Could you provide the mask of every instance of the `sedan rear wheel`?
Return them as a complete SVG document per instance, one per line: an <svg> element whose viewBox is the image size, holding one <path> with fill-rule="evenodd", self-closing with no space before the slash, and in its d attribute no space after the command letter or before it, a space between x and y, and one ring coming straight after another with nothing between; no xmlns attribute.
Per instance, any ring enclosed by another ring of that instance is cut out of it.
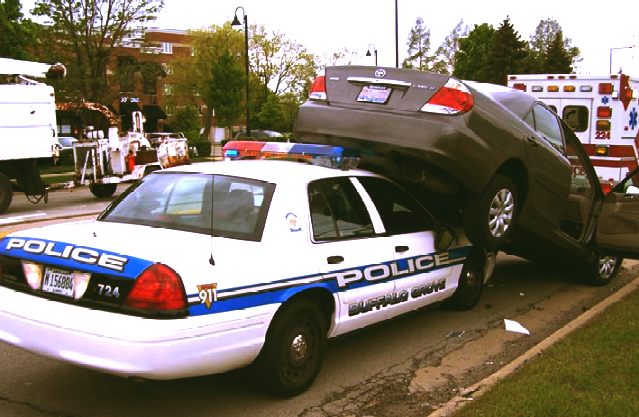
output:
<svg viewBox="0 0 639 417"><path fill-rule="evenodd" d="M465 228L469 238L473 243L489 250L497 249L508 237L515 222L518 208L518 196L516 187L510 177L497 173L491 182L482 194L470 196L464 210L464 216Z"/></svg>

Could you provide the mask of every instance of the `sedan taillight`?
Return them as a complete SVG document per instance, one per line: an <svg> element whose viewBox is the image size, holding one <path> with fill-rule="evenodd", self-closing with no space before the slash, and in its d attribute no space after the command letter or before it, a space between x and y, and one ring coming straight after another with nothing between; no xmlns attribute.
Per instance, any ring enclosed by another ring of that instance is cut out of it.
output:
<svg viewBox="0 0 639 417"><path fill-rule="evenodd" d="M469 89L460 81L450 77L447 82L435 93L421 109L424 112L452 115L466 112L472 109L474 102L473 96Z"/></svg>
<svg viewBox="0 0 639 417"><path fill-rule="evenodd" d="M309 99L327 101L326 86L325 75L321 72L315 79L310 91L309 95Z"/></svg>

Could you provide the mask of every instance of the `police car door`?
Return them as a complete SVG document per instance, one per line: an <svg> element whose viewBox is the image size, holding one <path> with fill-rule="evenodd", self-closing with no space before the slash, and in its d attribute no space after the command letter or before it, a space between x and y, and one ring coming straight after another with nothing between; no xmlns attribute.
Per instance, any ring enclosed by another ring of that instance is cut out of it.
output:
<svg viewBox="0 0 639 417"><path fill-rule="evenodd" d="M616 185L610 193L606 195L597 225L596 240L599 247L625 257L639 259L639 167L626 177L623 181Z"/></svg>
<svg viewBox="0 0 639 417"><path fill-rule="evenodd" d="M394 259L391 240L380 233L379 225L374 225L370 215L361 195L349 176L323 179L311 182L308 187L308 193L311 222L311 234L313 255L317 260L319 270L335 289L336 308L335 315L336 326L331 333L337 334L349 331L385 319L388 315L388 310L393 304L393 287L390 265Z"/></svg>
<svg viewBox="0 0 639 417"><path fill-rule="evenodd" d="M393 274L394 290L399 302L390 312L395 315L444 299L455 289L456 283L451 281L452 266L463 261L466 252L461 251L458 258L450 255L449 251L437 252L435 248L434 222L432 216L410 195L403 189L388 180L377 177L357 177L359 181L374 204L384 227L385 234L391 238L395 261L391 269Z"/></svg>

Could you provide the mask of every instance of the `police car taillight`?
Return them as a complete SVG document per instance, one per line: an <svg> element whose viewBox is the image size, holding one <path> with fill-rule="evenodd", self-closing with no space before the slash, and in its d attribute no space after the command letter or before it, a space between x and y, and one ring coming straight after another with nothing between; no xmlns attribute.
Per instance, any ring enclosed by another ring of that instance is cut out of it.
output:
<svg viewBox="0 0 639 417"><path fill-rule="evenodd" d="M315 79L311 88L309 95L309 99L326 101L327 99L326 88L325 75L321 72Z"/></svg>
<svg viewBox="0 0 639 417"><path fill-rule="evenodd" d="M447 82L424 104L420 110L424 112L452 115L466 112L472 109L474 102L473 96L469 89L460 81L450 77Z"/></svg>
<svg viewBox="0 0 639 417"><path fill-rule="evenodd" d="M138 277L123 304L126 307L153 312L167 312L184 310L187 305L186 297L184 287L181 279L177 273L172 269L165 265L157 263L149 267Z"/></svg>

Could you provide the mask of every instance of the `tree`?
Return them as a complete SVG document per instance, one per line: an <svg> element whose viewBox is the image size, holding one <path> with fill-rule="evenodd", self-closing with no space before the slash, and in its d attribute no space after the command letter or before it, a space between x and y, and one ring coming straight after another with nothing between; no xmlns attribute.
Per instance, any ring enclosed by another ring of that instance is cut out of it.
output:
<svg viewBox="0 0 639 417"><path fill-rule="evenodd" d="M521 73L526 62L527 54L527 46L526 42L521 40L519 35L510 22L508 16L502 23L495 33L493 39L491 47L488 53L486 72L486 81L492 83L505 85L507 81L507 75L512 74Z"/></svg>
<svg viewBox="0 0 639 417"><path fill-rule="evenodd" d="M495 29L489 24L484 23L480 25L475 25L473 29L469 32L467 37L459 39L459 49L455 54L455 66L452 74L458 78L485 82L489 79L487 73L489 51L492 49L492 45L495 34Z"/></svg>
<svg viewBox="0 0 639 417"><path fill-rule="evenodd" d="M264 91L259 102L266 103L269 99L269 90L278 96L285 92L291 92L298 95L302 93L306 85L305 80L315 75L315 56L307 51L303 46L290 40L278 32L267 33L264 26L253 26L252 35L250 39L251 47L251 55L250 60L253 72L259 77Z"/></svg>
<svg viewBox="0 0 639 417"><path fill-rule="evenodd" d="M198 94L204 102L207 110L203 115L205 137L209 137L214 111L219 125L226 126L232 126L238 122L244 111L245 78L244 51L244 34L235 30L229 22L219 26L215 25L207 29L190 31L192 56L176 61L174 68L175 99L179 101L189 101L193 103L194 93Z"/></svg>
<svg viewBox="0 0 639 417"><path fill-rule="evenodd" d="M431 62L434 60L434 57L428 55L430 48L430 30L425 27L423 19L418 17L414 26L411 30L409 35L407 44L408 48L408 56L402 63L402 67L416 69L424 71L430 69Z"/></svg>
<svg viewBox="0 0 639 417"><path fill-rule="evenodd" d="M555 35L544 56L545 60L545 69L544 73L557 74L569 74L573 72L572 64L573 59L570 55L569 51L566 50L564 44L563 32L560 30Z"/></svg>
<svg viewBox="0 0 639 417"><path fill-rule="evenodd" d="M559 53L566 56L570 61L569 66L562 66L562 69L571 69L568 73L572 72L572 67L579 59L580 52L578 48L571 46L571 39L563 37L563 33L560 25L556 20L548 18L540 21L529 41L529 56L526 71L529 73L554 73L554 71L547 67L547 57L552 44L554 43L559 33L561 33L562 43L554 45L555 50L553 54ZM564 51L558 52L559 46Z"/></svg>
<svg viewBox="0 0 639 417"><path fill-rule="evenodd" d="M21 10L22 6L20 0L5 0L0 2L0 57L24 60L31 60L32 58L27 49L35 43L34 28L34 24L28 19L24 19Z"/></svg>
<svg viewBox="0 0 639 417"><path fill-rule="evenodd" d="M106 70L113 48L134 32L155 19L164 4L164 0L87 0L81 1L59 0L36 0L32 13L37 16L49 17L50 32L47 44L55 42L63 45L68 54L64 62L69 70L68 78L72 78L73 88L79 91L83 98L90 101L105 102L109 101L110 88L107 81Z"/></svg>
<svg viewBox="0 0 639 417"><path fill-rule="evenodd" d="M435 53L435 61L432 67L432 71L443 74L452 74L455 67L455 62L456 54L459 49L459 45L460 39L465 38L468 34L468 27L463 24L463 20L460 21L437 49Z"/></svg>

